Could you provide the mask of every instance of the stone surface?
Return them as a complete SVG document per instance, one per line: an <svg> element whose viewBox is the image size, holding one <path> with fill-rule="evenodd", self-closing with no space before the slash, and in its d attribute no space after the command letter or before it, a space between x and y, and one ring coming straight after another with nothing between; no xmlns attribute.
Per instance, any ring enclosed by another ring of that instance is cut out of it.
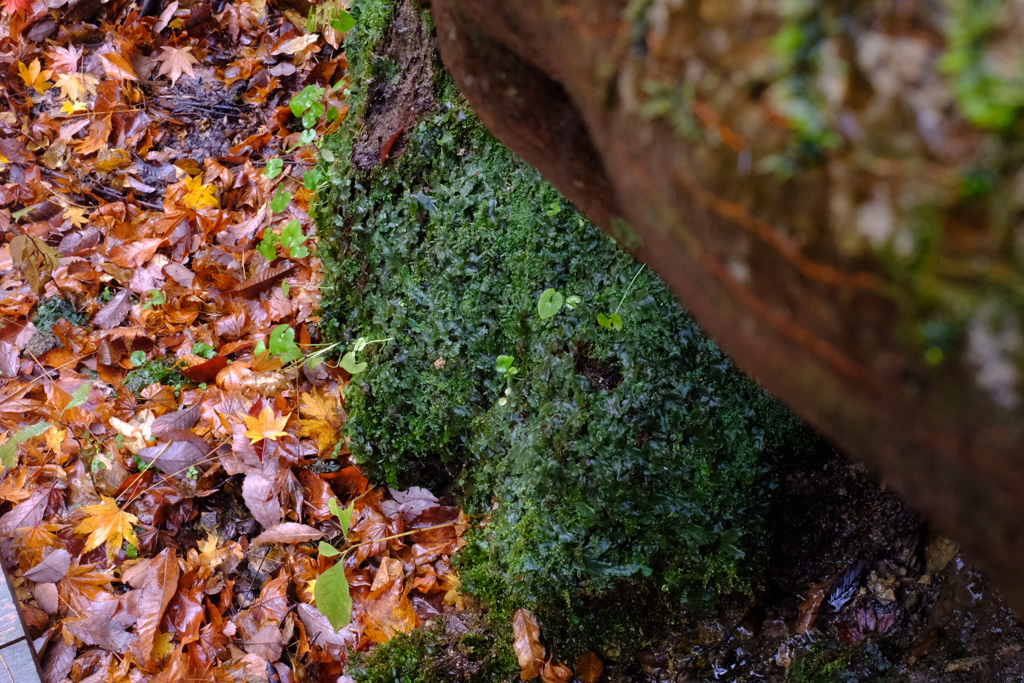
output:
<svg viewBox="0 0 1024 683"><path fill-rule="evenodd" d="M482 121L627 248L663 276L686 306L739 365L850 453L865 460L984 567L1018 610L1024 606L1024 470L1020 462L1024 416L1021 408L1024 176L1021 137L1023 21L1010 0L989 3L849 0L842 2L551 0L432 0L438 39L446 65Z"/></svg>

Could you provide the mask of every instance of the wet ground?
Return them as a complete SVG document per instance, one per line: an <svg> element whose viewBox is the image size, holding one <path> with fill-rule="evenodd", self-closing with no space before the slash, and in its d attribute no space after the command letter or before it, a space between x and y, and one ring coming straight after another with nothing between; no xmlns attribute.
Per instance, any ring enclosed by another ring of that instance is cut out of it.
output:
<svg viewBox="0 0 1024 683"><path fill-rule="evenodd" d="M827 451L783 481L780 492L785 502L774 526L778 531L763 592L748 602L712 619L693 623L685 634L670 638L605 671L608 681L790 681L798 683L874 681L1011 683L1024 680L1024 627L1003 603L998 594L949 540L933 532L903 504L899 497L875 483L861 466Z"/></svg>

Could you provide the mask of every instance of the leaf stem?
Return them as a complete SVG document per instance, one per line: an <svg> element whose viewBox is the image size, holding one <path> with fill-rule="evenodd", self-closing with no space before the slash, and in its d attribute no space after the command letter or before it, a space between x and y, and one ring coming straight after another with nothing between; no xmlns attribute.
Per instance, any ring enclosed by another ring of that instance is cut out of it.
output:
<svg viewBox="0 0 1024 683"><path fill-rule="evenodd" d="M645 264L641 264L640 268L638 270L630 282L626 290L622 296L616 308L613 313L613 315L618 313L625 300L632 288L637 278L643 270L645 268Z"/></svg>

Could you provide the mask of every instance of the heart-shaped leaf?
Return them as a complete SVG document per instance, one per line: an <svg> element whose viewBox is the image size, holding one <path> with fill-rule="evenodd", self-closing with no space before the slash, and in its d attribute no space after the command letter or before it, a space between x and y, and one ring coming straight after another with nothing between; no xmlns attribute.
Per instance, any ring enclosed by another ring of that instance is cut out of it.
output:
<svg viewBox="0 0 1024 683"><path fill-rule="evenodd" d="M553 288L547 288L541 295L538 302L538 313L542 319L547 319L552 317L558 313L563 306L564 300L563 295Z"/></svg>
<svg viewBox="0 0 1024 683"><path fill-rule="evenodd" d="M339 365L348 372L353 375L363 372L367 367L367 362L356 362L355 351L348 351L342 358Z"/></svg>

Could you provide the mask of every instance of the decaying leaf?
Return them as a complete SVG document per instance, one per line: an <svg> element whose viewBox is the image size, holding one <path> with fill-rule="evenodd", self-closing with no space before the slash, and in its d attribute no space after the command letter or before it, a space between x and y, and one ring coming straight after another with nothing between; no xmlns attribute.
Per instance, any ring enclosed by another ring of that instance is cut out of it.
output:
<svg viewBox="0 0 1024 683"><path fill-rule="evenodd" d="M561 662L548 661L543 664L541 668L541 678L544 683L568 683L573 679L574 675L572 670Z"/></svg>
<svg viewBox="0 0 1024 683"><path fill-rule="evenodd" d="M253 545L264 543L301 543L320 539L324 537L325 533L305 524L286 522L271 527L252 540Z"/></svg>
<svg viewBox="0 0 1024 683"><path fill-rule="evenodd" d="M530 610L518 609L513 617L514 648L521 670L521 679L526 682L540 675L541 667L545 661L546 648L540 643L540 625Z"/></svg>
<svg viewBox="0 0 1024 683"><path fill-rule="evenodd" d="M598 683L603 673L604 666L602 661L593 651L588 651L579 657L576 662L576 674L582 683Z"/></svg>

